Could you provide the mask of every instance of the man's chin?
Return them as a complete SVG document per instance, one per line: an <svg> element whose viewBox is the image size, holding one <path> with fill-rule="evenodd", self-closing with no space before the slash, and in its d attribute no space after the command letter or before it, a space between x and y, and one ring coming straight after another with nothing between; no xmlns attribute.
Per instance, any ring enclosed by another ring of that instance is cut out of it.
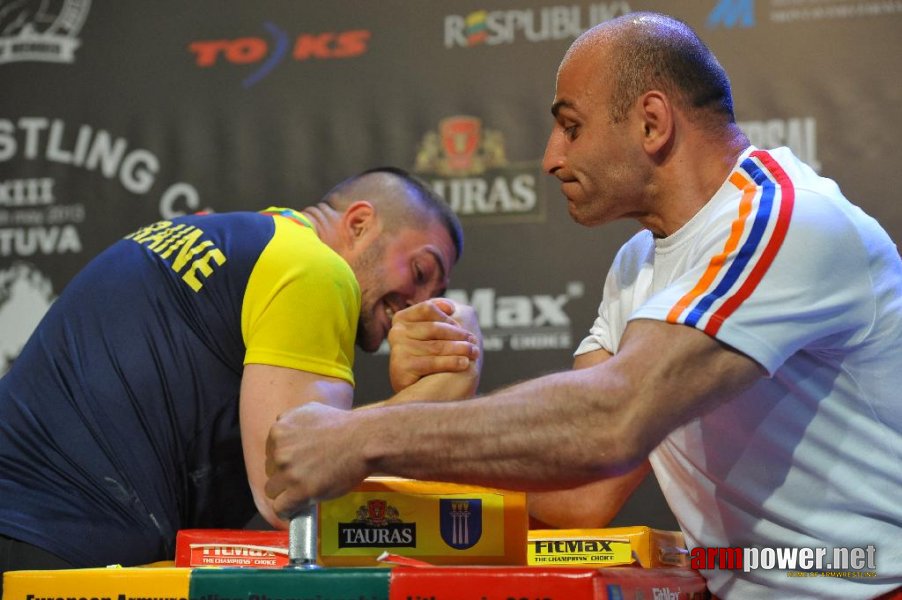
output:
<svg viewBox="0 0 902 600"><path fill-rule="evenodd" d="M380 347L385 338L382 336L376 336L368 335L364 332L359 332L356 341L356 345L365 352L370 353L376 352Z"/></svg>

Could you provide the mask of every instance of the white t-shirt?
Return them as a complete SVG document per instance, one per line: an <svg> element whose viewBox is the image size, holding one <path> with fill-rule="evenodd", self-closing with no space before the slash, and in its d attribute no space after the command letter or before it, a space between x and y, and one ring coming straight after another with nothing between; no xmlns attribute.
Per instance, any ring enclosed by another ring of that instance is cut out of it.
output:
<svg viewBox="0 0 902 600"><path fill-rule="evenodd" d="M632 319L654 319L696 327L759 362L769 374L746 392L671 433L649 457L663 491L692 548L826 548L828 564L836 547L874 549L876 577L794 576L785 570L703 570L712 592L723 598L871 597L902 585L902 263L895 245L875 221L845 199L834 182L818 176L785 148L768 151L749 148L718 192L683 228L663 240L645 230L623 245L607 277L599 315L575 354L601 349L616 353L626 324ZM824 571L847 570L833 564Z"/></svg>

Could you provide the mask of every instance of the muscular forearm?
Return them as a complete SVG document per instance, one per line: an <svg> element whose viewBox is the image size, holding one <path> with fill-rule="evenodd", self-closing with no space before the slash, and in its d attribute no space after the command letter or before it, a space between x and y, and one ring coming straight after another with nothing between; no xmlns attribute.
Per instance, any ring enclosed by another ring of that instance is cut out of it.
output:
<svg viewBox="0 0 902 600"><path fill-rule="evenodd" d="M530 493L527 499L528 512L535 527L569 528L596 528L608 526L609 522L615 517L631 494L647 475L650 470L649 461L644 461L639 467L623 475L608 478L570 489Z"/></svg>
<svg viewBox="0 0 902 600"><path fill-rule="evenodd" d="M626 471L638 465L667 434L754 383L762 372L755 362L701 333L683 326L640 321L627 329L617 354L589 368L550 375L514 386L492 395L463 402L411 403L371 410L345 412L313 404L283 414L269 432L266 495L274 500L276 514L287 514L308 499L328 499L347 492L362 479L375 472L427 480L440 480L537 491L575 486Z"/></svg>
<svg viewBox="0 0 902 600"><path fill-rule="evenodd" d="M355 437L364 441L367 460L373 471L420 479L435 479L523 489L550 489L584 483L606 475L624 471L644 458L631 450L625 436L621 436L620 416L615 407L622 404L612 388L606 401L597 400L604 393L587 373L572 372L553 375L514 386L491 396L460 403L410 407L400 406L372 413L357 423L359 429ZM553 401L550 394L561 395L566 401Z"/></svg>

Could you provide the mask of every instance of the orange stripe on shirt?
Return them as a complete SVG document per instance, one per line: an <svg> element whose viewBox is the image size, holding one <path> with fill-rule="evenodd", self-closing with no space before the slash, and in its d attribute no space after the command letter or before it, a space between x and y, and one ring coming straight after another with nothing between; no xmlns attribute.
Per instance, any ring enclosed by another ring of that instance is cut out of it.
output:
<svg viewBox="0 0 902 600"><path fill-rule="evenodd" d="M757 186L740 172L736 171L731 174L729 181L737 188L743 190L743 195L741 200L737 217L731 225L731 233L725 244L722 252L712 257L706 270L695 286L676 303L669 312L666 318L667 322L676 323L683 311L711 285L726 262L731 253L735 251L742 237L747 219L752 209L752 202L758 191Z"/></svg>

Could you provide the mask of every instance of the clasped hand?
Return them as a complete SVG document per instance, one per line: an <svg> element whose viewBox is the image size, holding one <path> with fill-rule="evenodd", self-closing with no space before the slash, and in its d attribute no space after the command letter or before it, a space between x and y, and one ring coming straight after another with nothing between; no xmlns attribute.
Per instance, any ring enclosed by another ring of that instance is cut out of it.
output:
<svg viewBox="0 0 902 600"><path fill-rule="evenodd" d="M316 403L306 403L279 416L269 433L266 445L266 494L279 518L287 519L309 503L337 497L346 493L374 471L366 454L366 437L370 435L366 427L367 410L344 411ZM475 309L444 299L432 299L407 308L395 314L389 336L391 350L389 376L397 396L373 406L385 406L413 401L459 400L476 394L482 363L481 334Z"/></svg>

